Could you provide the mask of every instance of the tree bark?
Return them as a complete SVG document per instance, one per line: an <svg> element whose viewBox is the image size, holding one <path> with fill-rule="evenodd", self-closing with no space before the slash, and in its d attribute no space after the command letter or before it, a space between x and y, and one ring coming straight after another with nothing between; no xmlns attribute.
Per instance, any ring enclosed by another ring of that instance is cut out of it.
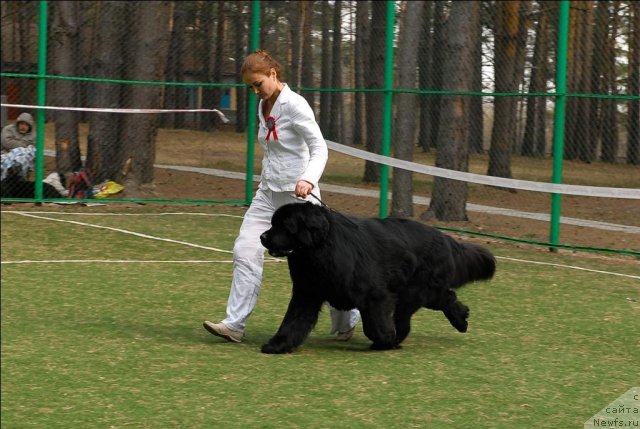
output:
<svg viewBox="0 0 640 429"><path fill-rule="evenodd" d="M519 20L519 1L506 1L496 3L495 30L495 89L497 93L507 93L514 92L517 88L517 84L514 78L515 74ZM488 175L508 178L512 176L511 169L512 127L515 122L516 115L514 98L510 96L499 96L494 99L494 119L489 157Z"/></svg>
<svg viewBox="0 0 640 429"><path fill-rule="evenodd" d="M614 1L610 13L610 29L605 36L605 48L601 53L603 62L606 63L604 77L604 92L614 95L618 93L617 83L616 60L616 51L615 47L616 39L619 35L618 29L620 1ZM605 99L601 101L603 110L601 157L602 161L610 163L616 163L619 150L618 123L617 106L618 101L614 99ZM593 158L595 159L596 155L597 145L591 149L594 151ZM597 100L591 100L592 103Z"/></svg>
<svg viewBox="0 0 640 429"><path fill-rule="evenodd" d="M124 40L128 35L121 31L121 24L126 21L127 3L119 1L104 1L97 4L95 40L94 45L101 48L94 51L91 75L98 78L117 79L122 78L122 74L125 67L123 53L125 49ZM89 114L89 128L87 156L86 165L90 167L96 181L111 180L117 180L120 172L118 163L114 162L120 150L121 142L120 135L123 118L122 114L101 112ZM109 108L116 108L123 107L122 101L123 85L107 83L94 83L94 105L88 107Z"/></svg>
<svg viewBox="0 0 640 429"><path fill-rule="evenodd" d="M365 88L366 84L365 78L366 74L367 59L370 55L368 42L370 35L370 22L368 17L369 11L369 2L365 1L359 1L356 5L356 35L354 59L355 77L355 86L359 89ZM362 92L355 92L355 119L353 141L353 145L363 145L367 138L366 125L366 95Z"/></svg>
<svg viewBox="0 0 640 429"><path fill-rule="evenodd" d="M632 11L632 21L629 46L629 81L627 91L630 95L636 95L640 94L640 3L631 1L630 4ZM627 140L627 156L626 160L628 164L635 165L640 165L640 101L636 100L628 100L628 114L627 129L628 133Z"/></svg>
<svg viewBox="0 0 640 429"><path fill-rule="evenodd" d="M571 78L566 80L572 84L567 86L568 92L583 93L589 93L591 82L592 30L591 26L593 21L593 1L576 1L572 3L571 15L574 25L570 32L570 55L572 59L572 65L570 69ZM590 161L593 148L589 148L585 142L591 142L587 123L589 116L589 99L575 98L569 98L567 105L567 118L565 129L564 159Z"/></svg>
<svg viewBox="0 0 640 429"><path fill-rule="evenodd" d="M297 4L302 10L302 27L301 80L302 87L312 87L316 86L314 80L313 72L314 68L313 59L313 47L311 34L313 9L313 2L302 1ZM315 112L315 91L305 91L302 95L307 101Z"/></svg>
<svg viewBox="0 0 640 429"><path fill-rule="evenodd" d="M333 60L331 56L331 39L330 35L331 21L331 5L327 2L322 2L322 54L321 77L321 87L326 90L332 86L331 78L332 76L331 70L333 66ZM325 90L320 93L320 113L319 124L323 135L327 136L330 134L331 108L331 93Z"/></svg>
<svg viewBox="0 0 640 429"><path fill-rule="evenodd" d="M484 153L484 122L483 97L479 96L472 96L470 100L470 120L469 145L470 150L474 153ZM473 59L473 74L472 91L477 92L482 92L482 21L478 19L475 26L472 38L474 44Z"/></svg>
<svg viewBox="0 0 640 429"><path fill-rule="evenodd" d="M342 43L342 30L341 32L342 22L341 16L342 10L342 0L336 0L334 4L332 55L332 76L331 80L333 88L342 88L342 53L341 49ZM341 92L331 92L331 101L329 131L329 138L340 143L343 139L342 129L343 125L343 97Z"/></svg>
<svg viewBox="0 0 640 429"><path fill-rule="evenodd" d="M241 79L241 69L243 61L246 55L246 40L247 28L245 15L246 15L245 9L246 5L246 1L239 1L234 4L236 8L234 18L235 32L236 36L234 40L235 70L238 81ZM245 133L247 125L247 91L244 85L240 87L236 87L236 118L235 131L238 133Z"/></svg>
<svg viewBox="0 0 640 429"><path fill-rule="evenodd" d="M372 13L370 43L370 53L367 71L367 88L380 90L384 88L385 37L386 31L386 2L372 2ZM367 130L366 149L370 152L379 154L381 149L383 109L384 97L383 92L370 92L366 94L367 104ZM364 182L375 183L380 181L381 168L379 164L369 161L365 161Z"/></svg>
<svg viewBox="0 0 640 429"><path fill-rule="evenodd" d="M415 89L417 81L417 55L420 41L423 37L422 31L423 29L422 22L426 7L425 2L407 2L399 38L398 61L399 66L397 87L401 89ZM399 93L395 96L396 112L396 119L394 123L394 136L393 140L396 158L409 161L413 159L415 129L416 127L418 98L417 94ZM392 185L392 206L391 215L397 217L413 217L413 187L412 172L394 167Z"/></svg>
<svg viewBox="0 0 640 429"><path fill-rule="evenodd" d="M129 11L129 17L132 21L130 28L134 30L131 36L132 44L127 52L131 56L127 59L129 79L147 81L164 81L164 75L167 47L169 40L170 1L165 1L136 3ZM120 152L120 166L130 165L131 169L122 180L129 197L147 196L154 179L155 143L157 132L157 114L130 114L125 116L123 130L121 136L123 146ZM162 87L158 85L136 85L129 91L128 104L133 108L159 108L161 104Z"/></svg>
<svg viewBox="0 0 640 429"><path fill-rule="evenodd" d="M64 76L78 76L77 69L79 53L79 15L81 3L77 2L53 2L50 9L51 23L51 30L49 36L49 46L50 72L55 75ZM53 114L55 124L56 170L60 175L79 170L82 166L78 132L79 114L73 111L56 110ZM52 90L49 100L55 105L66 106L79 106L78 85L76 81L68 80L55 80L50 83Z"/></svg>
<svg viewBox="0 0 640 429"><path fill-rule="evenodd" d="M434 51L432 25L433 27L434 4L437 2L427 1L425 16L423 20L422 38L420 42L418 67L419 69L419 88L423 90L432 89L433 71L433 59ZM424 153L430 150L429 138L432 124L431 118L432 116L431 108L433 96L424 94L420 96L420 101L419 105L420 113L418 143Z"/></svg>
<svg viewBox="0 0 640 429"><path fill-rule="evenodd" d="M436 90L442 90L444 77L443 66L446 59L443 47L445 46L445 27L448 18L445 13L444 6L445 2L436 1L434 14L433 29L433 44L432 51L433 55L431 79L429 89ZM442 95L432 95L427 97L430 99L429 112L430 117L429 136L428 147L437 148L437 141L439 132L440 118L440 106Z"/></svg>
<svg viewBox="0 0 640 429"><path fill-rule="evenodd" d="M546 142L546 97L536 96L531 96L527 98L527 111L525 127L521 152L522 156L539 157L545 156ZM535 36L535 42L529 88L529 93L544 93L547 89L546 84L548 76L549 32L549 20L548 5L541 2Z"/></svg>
<svg viewBox="0 0 640 429"><path fill-rule="evenodd" d="M184 2L174 2L173 9L173 15L170 44L167 65L166 77L169 81L184 82L184 58L183 53L185 49L185 45L184 34L187 27L187 10ZM164 104L166 109L186 109L188 105L185 92L184 87L180 86L168 86L165 90ZM177 113L167 113L162 115L161 122L163 127L181 128L185 128L185 115Z"/></svg>
<svg viewBox="0 0 640 429"><path fill-rule="evenodd" d="M443 74L448 77L443 83L443 89L449 91L470 91L473 83L473 57L474 43L472 39L477 22L480 18L480 3L475 1L458 1L452 3L450 17L446 27L445 61L443 65ZM469 148L468 143L470 102L469 96L457 95L449 95L442 98L440 123L437 144L436 166L453 170L468 171ZM466 204L468 191L467 182L435 177L431 202L428 211L421 217L453 221L467 221Z"/></svg>

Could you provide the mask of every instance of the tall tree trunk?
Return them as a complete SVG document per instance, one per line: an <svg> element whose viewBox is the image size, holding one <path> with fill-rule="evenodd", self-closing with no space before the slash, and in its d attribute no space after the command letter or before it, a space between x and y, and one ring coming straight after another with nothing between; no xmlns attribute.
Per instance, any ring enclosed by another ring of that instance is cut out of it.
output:
<svg viewBox="0 0 640 429"><path fill-rule="evenodd" d="M386 28L386 2L372 2L372 13L369 63L367 69L367 89L384 89L385 40ZM383 109L384 96L382 92L369 92L367 96L367 130L366 149L370 152L379 154L381 149ZM366 160L363 180L370 183L379 182L381 169L379 164Z"/></svg>
<svg viewBox="0 0 640 429"><path fill-rule="evenodd" d="M79 15L81 3L77 2L53 2L50 9L51 23L51 29L49 39L50 72L55 75L64 76L78 76L77 69L79 54ZM55 123L56 168L58 173L63 174L80 169L82 164L79 143L78 131L79 113L72 111L57 110L53 114ZM64 80L55 80L51 82L53 91L49 99L54 105L69 106L79 106L78 86L76 81Z"/></svg>
<svg viewBox="0 0 640 429"><path fill-rule="evenodd" d="M199 62L201 66L201 77L204 82L211 82L213 79L213 74L215 55L214 33L215 29L214 9L216 2L201 2L200 7L201 33L202 37L198 46L199 52ZM215 102L214 89L210 87L202 87L202 105L197 107L208 108L215 108ZM205 131L211 131L213 128L213 122L209 113L202 112L198 114L198 128Z"/></svg>
<svg viewBox="0 0 640 429"><path fill-rule="evenodd" d="M419 42L423 37L422 32L423 28L422 22L426 7L425 2L407 2L403 17L403 21L399 39L398 65L399 65L397 86L402 89L415 89L417 78L417 63ZM411 161L413 159L415 128L417 116L418 99L416 94L398 93L395 99L396 109L396 119L394 123L394 138L395 158ZM392 190L393 194L391 215L397 217L413 217L413 187L412 172L394 167L393 172Z"/></svg>
<svg viewBox="0 0 640 429"><path fill-rule="evenodd" d="M444 8L445 2L440 1L436 1L434 13L433 30L432 64L431 81L428 89L439 91L443 89L443 80L444 82L443 68L445 59L445 52L443 48L445 45L445 27L448 18ZM429 96L430 102L429 111L430 115L429 140L428 146L433 148L437 147L437 141L439 133L440 117L440 106L442 95L433 95Z"/></svg>
<svg viewBox="0 0 640 429"><path fill-rule="evenodd" d="M367 42L370 36L369 5L370 3L366 1L359 1L356 5L356 35L354 59L355 77L355 86L359 89L365 88L366 84L365 79L369 55L369 45ZM366 106L365 102L366 96L364 92L355 92L355 119L353 141L353 145L363 145L367 137L366 128Z"/></svg>
<svg viewBox="0 0 640 429"><path fill-rule="evenodd" d="M419 70L419 88L422 90L431 89L433 62L433 35L432 31L434 10L434 1L429 1L426 5L425 16L423 20L422 37L420 41L418 66ZM428 152L430 148L429 141L430 130L432 125L432 119L431 105L432 96L424 94L420 96L419 110L420 108L420 113L418 143L423 152Z"/></svg>
<svg viewBox="0 0 640 429"><path fill-rule="evenodd" d="M246 55L246 39L245 35L247 32L245 13L246 1L239 1L234 4L236 9L234 15L235 36L234 40L235 70L237 79L241 79L241 70L243 59ZM244 85L240 87L236 87L236 118L235 131L239 133L245 133L247 125L247 91Z"/></svg>
<svg viewBox="0 0 640 429"><path fill-rule="evenodd" d="M312 28L313 2L304 1L298 3L298 7L301 8L302 20L302 42L301 65L301 85L304 87L314 87L315 85L313 73L314 68L313 61L313 48L311 32ZM305 91L306 92L301 93L315 112L315 91Z"/></svg>
<svg viewBox="0 0 640 429"><path fill-rule="evenodd" d="M293 7L289 8L289 21L291 45L291 59L289 84L293 87L299 87L301 83L302 44L302 28L304 21L304 7L301 1Z"/></svg>
<svg viewBox="0 0 640 429"><path fill-rule="evenodd" d="M617 156L619 149L617 102L615 99L602 99L603 110L602 133L602 146L601 151L602 161L610 163L617 163ZM618 93L617 83L616 62L616 50L615 48L616 40L619 34L618 30L620 2L616 0L613 2L610 19L611 25L610 31L605 36L605 48L602 52L603 60L606 64L604 77L605 83L604 92L614 95ZM594 152L597 147L593 147Z"/></svg>
<svg viewBox="0 0 640 429"><path fill-rule="evenodd" d="M187 25L187 12L185 2L174 2L173 7L173 14L170 45L168 57L166 74L169 81L180 82L184 82L184 60L183 53L185 49L185 43L184 36ZM186 98L186 93L183 86L168 86L165 90L164 104L166 109L186 109L188 104ZM180 128L184 128L185 124L185 115L178 113L165 113L160 118L163 127Z"/></svg>
<svg viewBox="0 0 640 429"><path fill-rule="evenodd" d="M225 53L224 48L226 43L225 39L225 35L228 31L227 26L226 11L225 6L228 2L220 1L217 6L216 36L212 78L213 82L220 84L223 80L223 72ZM223 91L222 87L215 87L212 92L212 97L211 104L203 107L211 109L215 108L220 110ZM211 113L207 113L207 118L211 129L217 129L222 125L222 121L218 115Z"/></svg>
<svg viewBox="0 0 640 429"><path fill-rule="evenodd" d="M129 17L132 31L130 48L127 52L128 79L147 81L163 81L169 36L170 1L157 1L130 4ZM133 197L148 196L154 177L155 147L157 131L157 114L125 115L123 130L121 134L123 145L120 155L120 167L129 163L131 168L123 180L128 196ZM130 90L128 104L133 108L157 108L161 106L162 87L158 85L136 85Z"/></svg>
<svg viewBox="0 0 640 429"><path fill-rule="evenodd" d="M520 93L524 92L524 72L526 59L528 35L531 24L531 8L532 2L528 1L521 1L519 5L519 17L516 47L516 56L513 79L514 91ZM524 121L522 117L524 113L523 97L518 96L510 97L513 104L513 109L515 113L511 118L513 122L508 128L510 131L509 141L511 142L510 153L515 151L519 152L521 148L520 144L522 136L522 125Z"/></svg>
<svg viewBox="0 0 640 429"><path fill-rule="evenodd" d="M331 23L331 5L327 2L322 2L322 54L321 77L321 86L324 90L320 94L320 119L319 124L323 135L328 136L330 132L331 93L325 90L333 86L331 80L332 75L331 71L333 66L333 60L331 56L331 39L330 35Z"/></svg>
<svg viewBox="0 0 640 429"><path fill-rule="evenodd" d="M19 68L21 73L35 73L36 71L31 68L31 52L33 49L31 43L33 39L32 34L33 22L35 22L34 16L36 13L35 2L25 1L18 1L17 9L18 17L19 49ZM32 92L30 82L26 79L18 79L18 92L19 98L17 101L22 104L31 104L32 96Z"/></svg>
<svg viewBox="0 0 640 429"><path fill-rule="evenodd" d="M569 92L584 93L589 93L591 81L592 30L591 26L593 21L593 1L577 1L573 2L571 11L573 27L570 32L570 40L572 64L570 71L572 77L568 80L572 85L567 87ZM589 99L577 98L569 98L567 105L567 116L565 136L565 159L591 161L589 154L594 151L586 146L584 142L590 142L589 131L587 124L589 116Z"/></svg>
<svg viewBox="0 0 640 429"><path fill-rule="evenodd" d="M484 149L484 124L483 97L477 96L473 96L470 100L470 118L469 145L470 150L474 153L483 153ZM474 44L473 57L473 72L472 91L477 92L482 92L482 22L479 18L475 23L476 24L472 38Z"/></svg>
<svg viewBox="0 0 640 429"><path fill-rule="evenodd" d="M450 91L470 91L473 83L473 52L475 43L472 39L477 23L480 18L480 3L475 1L456 1L451 4L451 12L446 31L446 59L443 65L443 72L447 78L443 83L443 89ZM453 170L468 171L469 146L468 145L470 97L461 95L450 95L442 97L441 112L441 120L439 128L436 162L436 166ZM434 217L440 220L462 221L467 220L466 210L467 194L467 182L435 177L432 197L428 212L422 216L427 218Z"/></svg>
<svg viewBox="0 0 640 429"><path fill-rule="evenodd" d="M497 93L503 93L516 92L517 84L514 78L515 74L519 17L519 1L506 1L496 3L495 28L495 89ZM488 175L511 178L511 150L512 146L511 137L511 128L515 122L516 115L514 98L510 96L502 96L494 98L494 118L489 159Z"/></svg>
<svg viewBox="0 0 640 429"><path fill-rule="evenodd" d="M333 88L342 88L342 53L341 49L342 43L342 30L341 32L342 22L341 16L342 10L342 0L336 0L334 4L333 31L332 64L332 77L331 79ZM331 104L329 130L329 138L340 143L343 139L342 131L343 123L342 110L343 112L343 98L341 92L331 92Z"/></svg>
<svg viewBox="0 0 640 429"><path fill-rule="evenodd" d="M593 50L593 31L594 1L590 0L585 2L581 10L583 22L581 26L582 34L580 41L580 54L579 61L581 70L577 92L582 93L591 93L592 52ZM575 130L573 134L574 142L567 142L568 146L575 148L581 161L590 162L596 160L597 154L597 146L593 144L596 141L589 136L590 130L589 123L590 105L593 99L587 98L581 98L577 100L577 112L575 125Z"/></svg>
<svg viewBox="0 0 640 429"><path fill-rule="evenodd" d="M632 21L629 44L629 71L627 93L631 95L636 95L640 94L640 3L631 1L630 6L632 10ZM640 101L636 100L628 100L628 114L627 129L628 133L627 140L627 154L626 163L633 165L640 165Z"/></svg>
<svg viewBox="0 0 640 429"><path fill-rule="evenodd" d="M99 78L114 79L122 78L122 73L125 67L123 52L131 45L124 46L124 39L130 35L121 32L121 23L126 22L127 12L127 3L119 1L104 1L96 4L97 9L95 39L94 46L100 46L94 52L91 76ZM114 160L118 159L121 142L120 135L123 118L123 114L111 113L91 113L89 117L89 128L87 158L86 165L90 167L97 181L110 180L115 180L120 172L119 166ZM118 84L104 83L94 83L94 105L88 107L111 108L122 107L123 86Z"/></svg>
<svg viewBox="0 0 640 429"><path fill-rule="evenodd" d="M523 156L538 157L545 156L546 142L546 97L534 96L527 97L527 113L521 153ZM529 93L544 93L547 89L546 84L548 75L549 33L549 16L548 9L549 5L545 3L539 3L539 14L535 36L535 41L529 89Z"/></svg>

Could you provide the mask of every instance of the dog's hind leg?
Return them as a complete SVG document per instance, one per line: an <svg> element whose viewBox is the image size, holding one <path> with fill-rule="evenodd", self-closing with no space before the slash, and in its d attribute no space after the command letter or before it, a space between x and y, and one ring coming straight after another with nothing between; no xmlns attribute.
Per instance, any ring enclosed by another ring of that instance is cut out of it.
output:
<svg viewBox="0 0 640 429"><path fill-rule="evenodd" d="M467 331L468 327L469 308L460 301L456 301L451 303L449 307L443 311L445 315L453 327L457 329L458 331L463 333Z"/></svg>
<svg viewBox="0 0 640 429"><path fill-rule="evenodd" d="M418 299L411 302L407 302L405 301L397 303L394 317L396 333L396 340L397 344L401 344L404 340L409 335L411 327L410 325L413 314L421 308Z"/></svg>
<svg viewBox="0 0 640 429"><path fill-rule="evenodd" d="M468 326L469 308L457 299L457 295L453 290L449 289L438 296L434 299L429 300L425 307L436 310L441 310L454 328L455 328L460 332L467 332Z"/></svg>
<svg viewBox="0 0 640 429"><path fill-rule="evenodd" d="M374 343L370 346L372 350L387 350L399 347L396 338L396 334L394 320L394 311L393 304L387 300L382 301L368 302L364 308L359 308L361 315L364 334Z"/></svg>

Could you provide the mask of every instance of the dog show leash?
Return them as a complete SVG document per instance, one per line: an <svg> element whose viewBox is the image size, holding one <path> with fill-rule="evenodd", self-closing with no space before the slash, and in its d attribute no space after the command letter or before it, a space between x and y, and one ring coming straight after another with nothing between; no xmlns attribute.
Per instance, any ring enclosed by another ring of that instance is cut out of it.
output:
<svg viewBox="0 0 640 429"><path fill-rule="evenodd" d="M345 219L350 223L356 228L359 228L358 224L357 224L351 219L347 216L330 207L317 196L314 194L310 192L309 195L316 199L321 205L331 212L337 214Z"/></svg>

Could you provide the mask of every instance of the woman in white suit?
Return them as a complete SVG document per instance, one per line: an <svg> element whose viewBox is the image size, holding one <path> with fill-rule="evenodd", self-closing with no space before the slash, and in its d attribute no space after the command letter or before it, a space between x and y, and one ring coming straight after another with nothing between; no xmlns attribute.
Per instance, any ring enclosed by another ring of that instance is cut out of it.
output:
<svg viewBox="0 0 640 429"><path fill-rule="evenodd" d="M260 98L258 112L259 124L258 139L264 150L260 184L249 208L246 213L234 246L234 262L232 283L226 311L226 318L219 322L204 321L203 325L208 332L232 342L241 342L244 334L246 323L256 304L261 287L265 250L260 241L259 236L269 228L272 215L280 206L288 203L309 201L317 203L309 197L312 191L319 199L320 195L318 184L328 159L328 149L310 106L304 98L290 89L282 80L282 66L264 50L259 50L246 57L241 70L243 82ZM332 333L337 333L336 340L346 341L350 339L360 315L356 309L344 312L331 308Z"/></svg>

